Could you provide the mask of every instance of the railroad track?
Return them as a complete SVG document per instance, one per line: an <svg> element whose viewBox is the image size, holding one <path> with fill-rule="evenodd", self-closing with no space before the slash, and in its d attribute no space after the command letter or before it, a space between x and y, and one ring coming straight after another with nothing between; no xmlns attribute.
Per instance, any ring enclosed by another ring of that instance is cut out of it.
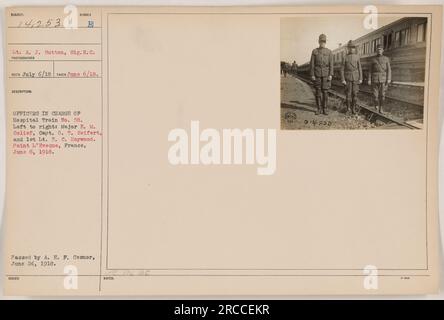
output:
<svg viewBox="0 0 444 320"><path fill-rule="evenodd" d="M392 123L411 129L419 129L419 127L413 125L405 122L403 119L398 119L388 114L382 114L377 112L374 108L367 105L359 101L357 104L358 113L365 115L367 120L370 122L379 120L380 121L387 124ZM345 95L340 93L335 90L330 90L329 93L343 101L347 100L346 99ZM302 77L298 75L292 75L296 78L300 80L305 82L311 86L313 85L312 80ZM410 103L406 102L392 98L390 99L404 103ZM335 84L331 86L344 88L343 86ZM365 93L371 94L370 92L364 91L359 91Z"/></svg>
<svg viewBox="0 0 444 320"><path fill-rule="evenodd" d="M404 104L406 104L417 107L421 107L422 109L423 105L422 104L414 103L416 102L408 101L403 99L386 96L385 99L389 101L400 102ZM343 84L338 81L334 80L332 82L332 86L342 88L344 87ZM361 86L359 92L362 93L363 93L369 96L372 96L373 94L371 91L363 89Z"/></svg>

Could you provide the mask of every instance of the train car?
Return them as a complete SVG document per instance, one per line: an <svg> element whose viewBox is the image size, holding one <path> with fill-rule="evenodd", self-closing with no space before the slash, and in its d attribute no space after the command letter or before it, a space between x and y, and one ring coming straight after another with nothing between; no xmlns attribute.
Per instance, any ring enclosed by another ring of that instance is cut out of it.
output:
<svg viewBox="0 0 444 320"><path fill-rule="evenodd" d="M404 98L408 101L421 105L423 104L423 99L425 75L426 49L427 18L423 17L404 17L367 34L357 39L352 39L357 47L357 53L360 54L363 71L364 84L369 80L369 66L371 58L376 55L376 48L378 44L382 44L384 49L384 54L390 58L392 73L392 80L393 84L390 88L388 94L397 98ZM344 39L344 45L332 50L334 63L334 78L337 82L340 78L340 69L347 50L346 44L349 39ZM309 76L310 66L309 62L298 67L298 74L303 77L307 78Z"/></svg>
<svg viewBox="0 0 444 320"><path fill-rule="evenodd" d="M310 72L310 66L309 62L306 62L306 63L299 65L297 70L297 74L303 77L308 77L308 76Z"/></svg>
<svg viewBox="0 0 444 320"><path fill-rule="evenodd" d="M427 18L421 17L406 17L398 20L354 40L357 47L357 52L361 57L364 81L367 81L369 76L368 70L371 57L376 56L376 48L378 44L382 44L384 49L384 54L390 58L392 70L392 81L395 83L417 85L423 85L425 76ZM335 69L335 78L340 79L340 66L346 53L346 44L333 50Z"/></svg>

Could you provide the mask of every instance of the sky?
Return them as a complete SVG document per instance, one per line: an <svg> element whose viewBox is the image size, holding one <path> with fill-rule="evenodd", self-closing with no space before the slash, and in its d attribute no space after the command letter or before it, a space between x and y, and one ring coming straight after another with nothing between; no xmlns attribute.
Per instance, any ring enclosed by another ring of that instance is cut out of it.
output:
<svg viewBox="0 0 444 320"><path fill-rule="evenodd" d="M343 15L327 16L297 17L281 18L281 60L291 62L295 60L298 66L310 60L311 53L314 48L318 47L318 36L323 33L327 35L327 48L332 50L339 47L339 43L346 44L349 40L353 40L374 30L368 30L364 28L363 22L366 15ZM399 15L380 15L378 17L378 28L379 28L403 17Z"/></svg>

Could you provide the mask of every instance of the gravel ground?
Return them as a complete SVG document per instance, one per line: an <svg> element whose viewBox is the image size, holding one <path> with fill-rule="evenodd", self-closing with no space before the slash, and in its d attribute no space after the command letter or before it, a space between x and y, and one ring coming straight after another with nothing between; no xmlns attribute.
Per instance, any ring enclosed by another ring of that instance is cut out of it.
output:
<svg viewBox="0 0 444 320"><path fill-rule="evenodd" d="M386 99L384 107L384 111L388 113L391 116L399 120L404 121L419 119L423 119L423 107L399 102L391 99ZM359 92L358 99L367 105L372 106L373 104L373 100L372 96L363 92ZM368 91L372 89L368 86L363 86L361 87ZM337 85L335 88L336 89L340 88Z"/></svg>
<svg viewBox="0 0 444 320"><path fill-rule="evenodd" d="M356 129L397 128L401 126L395 125L386 125L382 123L371 123L360 115L347 115L345 112L345 106L341 100L333 97L329 99L329 115L315 115L316 107L315 99L313 89L306 83L298 79L291 76L285 77L281 77L281 129L285 130L304 129L312 129L316 130L331 129Z"/></svg>

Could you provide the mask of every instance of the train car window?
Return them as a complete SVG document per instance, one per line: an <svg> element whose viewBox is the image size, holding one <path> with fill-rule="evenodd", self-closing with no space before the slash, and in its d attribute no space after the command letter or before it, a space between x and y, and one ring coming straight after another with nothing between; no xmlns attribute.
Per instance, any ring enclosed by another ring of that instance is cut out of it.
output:
<svg viewBox="0 0 444 320"><path fill-rule="evenodd" d="M424 23L417 25L417 37L416 41L419 42L423 42L425 41L426 29L426 24Z"/></svg>
<svg viewBox="0 0 444 320"><path fill-rule="evenodd" d="M400 33L398 30L395 34L395 47L399 47L400 45Z"/></svg>
<svg viewBox="0 0 444 320"><path fill-rule="evenodd" d="M400 31L400 33L399 46L403 46L408 44L409 42L409 38L410 32L408 31L411 31L407 28Z"/></svg>
<svg viewBox="0 0 444 320"><path fill-rule="evenodd" d="M392 45L392 33L390 33L388 34L387 43L387 48L390 49Z"/></svg>
<svg viewBox="0 0 444 320"><path fill-rule="evenodd" d="M385 34L382 39L383 46L384 50L389 49L390 49L390 48L392 44L392 33L388 33L390 34Z"/></svg>

